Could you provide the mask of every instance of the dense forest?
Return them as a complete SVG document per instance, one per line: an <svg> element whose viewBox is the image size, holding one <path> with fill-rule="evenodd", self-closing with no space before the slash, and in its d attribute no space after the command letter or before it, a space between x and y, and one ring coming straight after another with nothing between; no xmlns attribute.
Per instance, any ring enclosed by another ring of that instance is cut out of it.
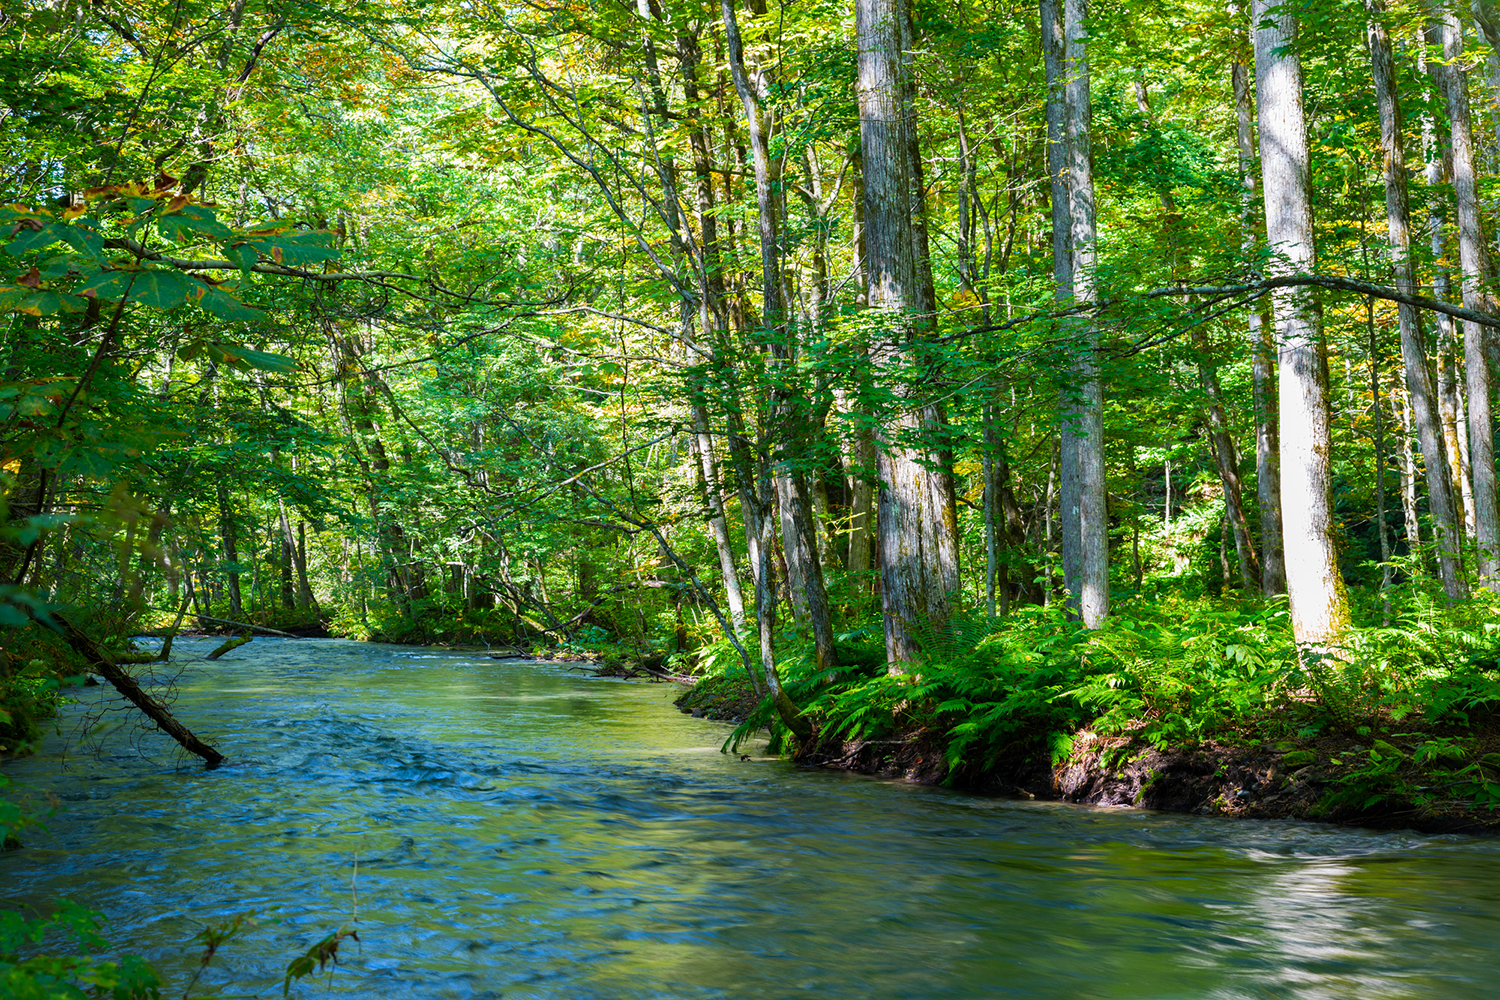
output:
<svg viewBox="0 0 1500 1000"><path fill-rule="evenodd" d="M127 654L128 635L191 624L571 652L749 687L751 728L769 723L794 752L828 739L917 730L938 734L954 774L1027 746L1064 757L1080 736L1173 745L1233 733L1364 738L1391 719L1466 724L1500 702L1494 614L1500 571L1491 376L1500 361L1494 300L1500 143L1500 20L1493 6L1319 0L1307 5L859 0L852 4L289 2L270 0L9 0L0 8L4 371L0 384L5 730L10 748L30 740L60 677ZM1383 743L1401 762L1447 760L1459 798L1500 802L1478 730L1471 745ZM1395 795L1389 767L1360 787Z"/></svg>

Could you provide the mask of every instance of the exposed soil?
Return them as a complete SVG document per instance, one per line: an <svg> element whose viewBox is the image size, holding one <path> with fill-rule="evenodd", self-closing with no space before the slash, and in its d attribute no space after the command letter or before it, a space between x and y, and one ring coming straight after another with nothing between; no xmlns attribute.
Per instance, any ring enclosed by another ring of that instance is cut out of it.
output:
<svg viewBox="0 0 1500 1000"><path fill-rule="evenodd" d="M1500 832L1500 811L1476 800L1474 793L1489 787L1500 803L1500 755L1500 729L1495 720L1474 720L1472 727L1432 727L1407 721L1361 734L1332 733L1296 741L1222 740L1164 751L1124 737L1101 738L1087 732L1078 734L1071 755L1054 765L1045 749L1020 749L986 767L970 767L950 775L943 733L923 730L881 740L824 740L798 754L799 763L927 784L944 784L980 793L1104 806L1131 806L1176 812L1256 819L1300 819L1386 829L1413 829L1421 832L1483 834ZM676 702L686 713L739 722L758 702L740 686L699 684ZM1462 743L1461 758L1418 761L1420 748L1434 740Z"/></svg>

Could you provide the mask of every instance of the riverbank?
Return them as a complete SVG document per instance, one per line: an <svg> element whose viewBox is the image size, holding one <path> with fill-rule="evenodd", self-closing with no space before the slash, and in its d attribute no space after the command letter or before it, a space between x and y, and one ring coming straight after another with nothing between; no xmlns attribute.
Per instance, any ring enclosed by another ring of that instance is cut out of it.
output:
<svg viewBox="0 0 1500 1000"><path fill-rule="evenodd" d="M1111 807L1138 807L1170 812L1249 819L1292 819L1380 829L1408 829L1426 833L1500 834L1500 720L1487 717L1465 726L1427 726L1413 721L1298 739L1260 739L1252 732L1164 748L1124 736L1103 737L1084 729L1049 745L1022 742L986 763L966 760L950 765L948 734L925 727L893 732L880 739L824 738L792 756L800 764L931 785L946 785L975 793ZM718 676L706 678L675 701L680 710L705 718L742 724L759 702L745 682Z"/></svg>

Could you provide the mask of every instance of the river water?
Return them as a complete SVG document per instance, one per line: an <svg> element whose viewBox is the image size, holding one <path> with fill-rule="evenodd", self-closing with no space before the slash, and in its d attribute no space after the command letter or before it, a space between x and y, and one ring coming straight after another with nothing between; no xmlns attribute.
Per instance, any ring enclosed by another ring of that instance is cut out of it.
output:
<svg viewBox="0 0 1500 1000"><path fill-rule="evenodd" d="M61 799L50 837L28 830L26 850L0 855L0 883L13 901L70 897L109 915L111 937L146 955L180 992L197 959L188 941L204 925L254 910L266 921L222 950L197 989L208 996L277 995L287 963L335 927L357 926L332 977L305 981L299 992L390 998L914 998L1491 998L1500 975L1500 842L1005 801L792 766L748 748L751 761L718 752L727 727L679 714L670 704L676 687L603 681L551 664L340 641L259 639L214 663L186 663L176 713L234 762L207 773L121 712L106 716L101 747L89 753L54 737L39 755L5 766L12 779ZM109 688L90 689L64 715L62 729L117 700ZM200 657L213 644L189 639L176 646L182 660Z"/></svg>

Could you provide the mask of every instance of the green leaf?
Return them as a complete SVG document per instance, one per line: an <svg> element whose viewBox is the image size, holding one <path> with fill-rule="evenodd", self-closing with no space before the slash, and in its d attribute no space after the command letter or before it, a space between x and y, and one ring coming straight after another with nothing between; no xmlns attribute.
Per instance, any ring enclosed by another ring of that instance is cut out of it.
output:
<svg viewBox="0 0 1500 1000"><path fill-rule="evenodd" d="M101 264L105 262L104 253L105 249L103 237L90 227L76 224L62 227L61 239L78 252L90 257Z"/></svg>
<svg viewBox="0 0 1500 1000"><path fill-rule="evenodd" d="M68 227L59 223L48 223L41 230L23 229L7 244L6 249L10 255L18 258L27 252L43 248L64 239L63 233Z"/></svg>
<svg viewBox="0 0 1500 1000"><path fill-rule="evenodd" d="M324 232L299 232L257 240L250 244L263 255L278 263L290 266L301 266L339 258L340 252L331 246L331 234Z"/></svg>
<svg viewBox="0 0 1500 1000"><path fill-rule="evenodd" d="M200 300L206 292L207 286L177 271L149 270L138 273L134 287L130 293L133 300L154 308L169 310L188 302Z"/></svg>
<svg viewBox="0 0 1500 1000"><path fill-rule="evenodd" d="M121 270L108 270L101 273L75 289L76 294L89 295L108 301L117 301L124 298L142 272Z"/></svg>
<svg viewBox="0 0 1500 1000"><path fill-rule="evenodd" d="M296 371L296 360L283 355L220 343L215 346L233 361L238 361L244 365L264 371L279 373L290 373Z"/></svg>
<svg viewBox="0 0 1500 1000"><path fill-rule="evenodd" d="M251 321L265 317L264 313L260 310L245 304L220 288L209 287L198 303L206 311L222 319L234 321Z"/></svg>
<svg viewBox="0 0 1500 1000"><path fill-rule="evenodd" d="M259 255L254 247L246 243L239 243L225 247L225 254L231 262L236 264L248 279L252 268L259 260Z"/></svg>
<svg viewBox="0 0 1500 1000"><path fill-rule="evenodd" d="M19 305L15 307L16 311L35 316L49 316L61 312L78 312L83 310L87 303L81 298L74 295L66 295L50 290L40 290L33 293Z"/></svg>
<svg viewBox="0 0 1500 1000"><path fill-rule="evenodd" d="M204 236L217 241L233 239L234 232L219 221L209 209L200 205L185 205L179 210L157 216L157 229L164 237L182 242L191 242L195 237Z"/></svg>
<svg viewBox="0 0 1500 1000"><path fill-rule="evenodd" d="M31 290L23 286L13 285L0 285L0 312L11 311L16 311L18 306L31 294Z"/></svg>

